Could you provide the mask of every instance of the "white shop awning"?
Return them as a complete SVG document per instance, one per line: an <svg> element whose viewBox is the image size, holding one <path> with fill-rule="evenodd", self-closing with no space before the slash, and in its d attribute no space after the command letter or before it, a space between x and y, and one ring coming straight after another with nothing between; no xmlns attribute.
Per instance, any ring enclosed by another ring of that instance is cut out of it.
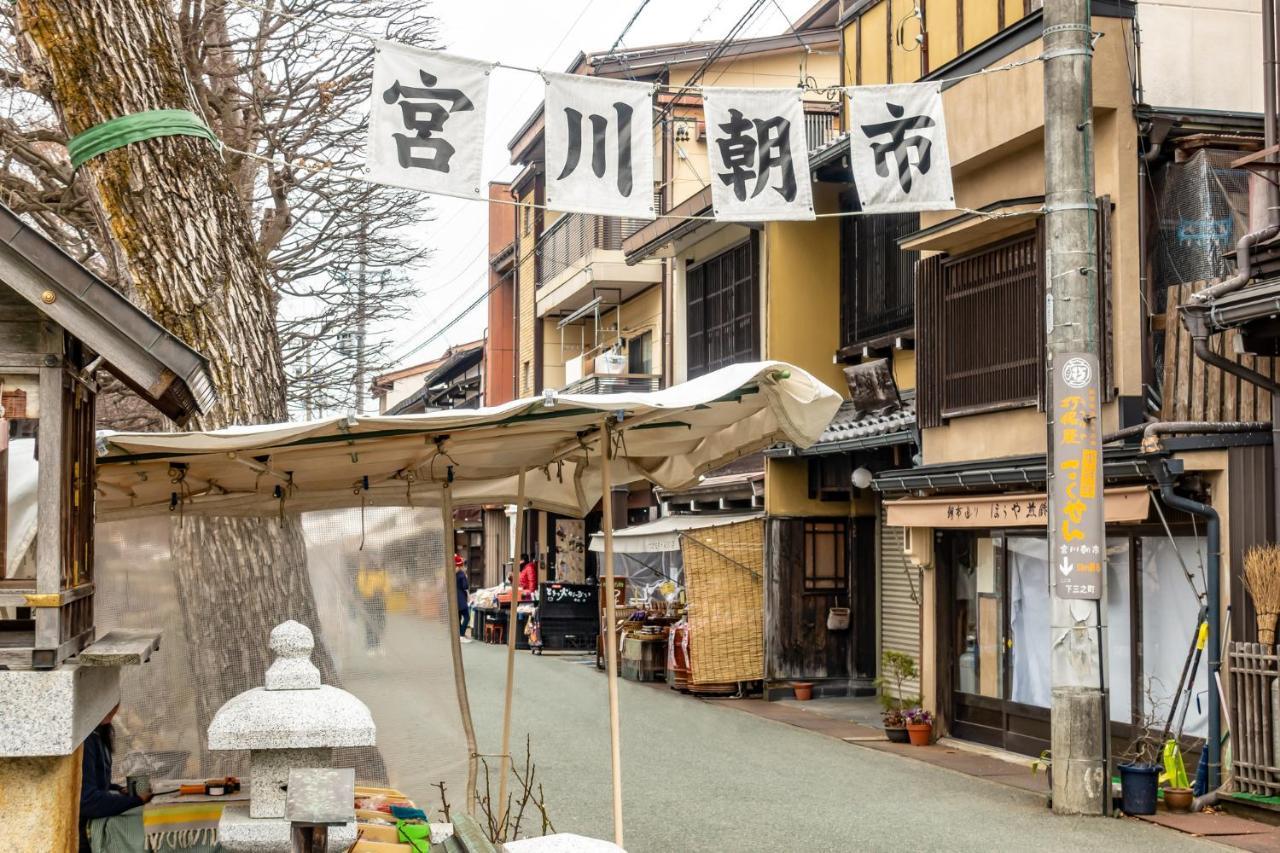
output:
<svg viewBox="0 0 1280 853"><path fill-rule="evenodd" d="M347 418L186 433L108 433L99 438L97 514L102 519L176 513L251 516L357 506L438 506L442 483L453 469L453 505L516 502L519 471L525 470L528 506L575 516L587 514L600 498L599 454L605 418L616 417L613 477L617 485L646 480L669 490L688 486L706 471L783 440L806 448L820 435L840 404L840 396L805 371L780 362L737 364L658 392L591 395L549 395L476 410L447 410L418 415Z"/></svg>
<svg viewBox="0 0 1280 853"><path fill-rule="evenodd" d="M727 525L763 518L763 512L716 515L681 515L667 516L652 522L628 527L614 532L613 548L616 553L652 553L680 551L680 535L683 531ZM598 533L592 535L589 548L592 552L603 552L603 536Z"/></svg>

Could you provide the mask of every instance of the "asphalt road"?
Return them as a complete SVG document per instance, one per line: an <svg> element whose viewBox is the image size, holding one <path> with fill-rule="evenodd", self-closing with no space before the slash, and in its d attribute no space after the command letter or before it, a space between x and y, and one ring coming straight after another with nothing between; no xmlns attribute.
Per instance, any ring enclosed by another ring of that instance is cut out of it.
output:
<svg viewBox="0 0 1280 853"><path fill-rule="evenodd" d="M1157 851L1223 850L1217 845L1127 819L1078 819L1053 816L1036 795L760 718L723 703L699 701L668 690L623 681L619 687L622 723L625 840L629 853L680 851L891 851L1094 850ZM580 657L535 656L518 652L512 751L521 756L526 732L555 828L610 840L612 836L606 687L604 677ZM387 628L388 655L368 658L354 645L349 651L346 685L369 702L379 726L379 742L394 784L435 809L440 798L431 783L459 777L463 753L451 683L445 681L448 651L442 630L413 617L392 615ZM506 649L473 642L463 646L471 703L482 752L499 752Z"/></svg>

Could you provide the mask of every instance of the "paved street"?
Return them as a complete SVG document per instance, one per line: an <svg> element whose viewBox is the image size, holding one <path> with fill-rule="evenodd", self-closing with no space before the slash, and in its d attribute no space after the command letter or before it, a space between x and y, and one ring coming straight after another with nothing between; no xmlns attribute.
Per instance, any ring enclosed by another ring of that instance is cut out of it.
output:
<svg viewBox="0 0 1280 853"><path fill-rule="evenodd" d="M662 688L620 683L623 730L624 787L627 849L633 853L743 850L866 851L937 850L957 851L1094 849L1172 851L1224 849L1216 845L1128 820L1054 818L1035 795L759 718L722 703L698 701ZM513 748L522 753L525 732L532 732L535 759L557 829L611 838L606 690L603 677L579 658L537 656L518 652ZM416 617L392 616L388 628L389 656L364 660L347 674L348 685L371 703L380 728L379 740L395 783L426 803L439 802L430 784L445 775L440 762L457 751L460 736L449 728L457 718L439 666L426 651L437 650L447 660L442 628L426 629ZM482 752L499 751L505 649L473 643L464 647L472 705ZM397 736L393 725L410 729Z"/></svg>

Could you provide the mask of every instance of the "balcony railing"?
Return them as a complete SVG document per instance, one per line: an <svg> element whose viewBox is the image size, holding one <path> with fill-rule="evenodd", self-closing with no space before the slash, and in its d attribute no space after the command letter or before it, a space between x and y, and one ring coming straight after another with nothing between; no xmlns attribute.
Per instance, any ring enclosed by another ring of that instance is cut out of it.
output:
<svg viewBox="0 0 1280 853"><path fill-rule="evenodd" d="M645 224L644 220L602 216L590 214L571 213L563 215L544 232L537 246L538 282L542 283L553 279L593 249L620 250L624 239L638 230Z"/></svg>
<svg viewBox="0 0 1280 853"><path fill-rule="evenodd" d="M805 111L805 126L808 147L811 152L819 149L831 142L839 136L837 117L836 113L826 112L815 112Z"/></svg>
<svg viewBox="0 0 1280 853"><path fill-rule="evenodd" d="M568 394L607 394L658 391L661 386L661 376L654 374L593 374L584 377L566 386L562 392Z"/></svg>

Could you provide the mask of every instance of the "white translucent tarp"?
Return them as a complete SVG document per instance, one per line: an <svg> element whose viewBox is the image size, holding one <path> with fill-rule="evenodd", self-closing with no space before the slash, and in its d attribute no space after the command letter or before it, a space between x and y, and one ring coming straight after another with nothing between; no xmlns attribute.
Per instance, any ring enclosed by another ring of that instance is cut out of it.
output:
<svg viewBox="0 0 1280 853"><path fill-rule="evenodd" d="M452 469L454 505L516 502L519 471L528 471L525 496L531 507L582 517L599 501L601 426L607 417L621 418L611 475L617 485L645 480L668 489L685 487L705 471L780 440L807 447L822 433L841 402L838 394L804 371L779 361L734 365L657 392L590 395L551 395L470 411L452 410L393 417L346 418L301 424L280 424L197 433L111 433L100 437L97 514L100 519L166 514L175 507L185 514L270 517L282 513L355 506L438 506L442 485Z"/></svg>

